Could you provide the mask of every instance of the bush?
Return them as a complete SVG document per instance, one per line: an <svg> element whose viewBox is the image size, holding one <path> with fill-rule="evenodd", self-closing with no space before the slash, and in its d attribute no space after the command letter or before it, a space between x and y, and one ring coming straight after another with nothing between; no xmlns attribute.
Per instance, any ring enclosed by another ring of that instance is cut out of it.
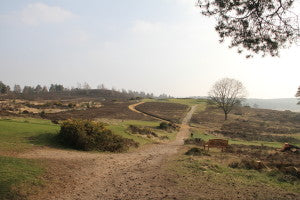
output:
<svg viewBox="0 0 300 200"><path fill-rule="evenodd" d="M136 134L147 135L151 135L155 137L158 137L158 135L149 128L141 128L134 125L129 125L129 127L128 128L131 133Z"/></svg>
<svg viewBox="0 0 300 200"><path fill-rule="evenodd" d="M46 115L45 111L41 111L40 113L40 117L45 118L46 116Z"/></svg>
<svg viewBox="0 0 300 200"><path fill-rule="evenodd" d="M175 125L177 124L172 123L168 122L170 123L165 122L161 122L159 126L158 127L158 128L164 130L172 132L171 131L179 130L179 126Z"/></svg>
<svg viewBox="0 0 300 200"><path fill-rule="evenodd" d="M208 152L204 150L199 148L193 147L195 148L192 148L185 153L185 155L201 156L210 156L210 154L206 153Z"/></svg>
<svg viewBox="0 0 300 200"><path fill-rule="evenodd" d="M23 110L22 114L29 114L29 111L25 110Z"/></svg>
<svg viewBox="0 0 300 200"><path fill-rule="evenodd" d="M190 144L202 146L204 145L205 141L200 138L189 138L184 140L184 144Z"/></svg>
<svg viewBox="0 0 300 200"><path fill-rule="evenodd" d="M111 130L106 128L103 123L95 122L87 120L68 120L61 123L61 129L58 136L63 144L74 148L80 150L91 151L89 150L105 151L116 152L120 152L125 151L129 149L129 147L133 146L137 147L138 143L130 139L127 139L117 135L112 134Z"/></svg>
<svg viewBox="0 0 300 200"><path fill-rule="evenodd" d="M251 159L243 159L239 162L233 162L228 165L229 167L233 168L237 168L251 170L251 169L256 170L261 170L266 168L265 164L264 163L260 161L256 161Z"/></svg>
<svg viewBox="0 0 300 200"><path fill-rule="evenodd" d="M75 103L69 103L68 106L69 108L73 108L77 106L76 105Z"/></svg>

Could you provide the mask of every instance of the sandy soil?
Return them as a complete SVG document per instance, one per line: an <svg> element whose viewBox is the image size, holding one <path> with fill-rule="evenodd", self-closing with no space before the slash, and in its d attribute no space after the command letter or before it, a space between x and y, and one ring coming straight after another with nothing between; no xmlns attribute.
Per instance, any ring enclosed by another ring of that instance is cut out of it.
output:
<svg viewBox="0 0 300 200"><path fill-rule="evenodd" d="M153 199L184 199L184 194L180 191L175 189L175 183L169 177L161 167L170 157L176 154L183 144L183 139L188 137L190 128L188 124L194 111L197 109L194 105L184 118L179 132L175 140L166 144L154 144L146 146L134 152L118 154L100 153L92 153L76 151L71 151L47 148L43 148L24 154L20 157L39 159L43 160L49 167L48 172L44 178L47 184L41 191L33 195L29 196L29 199L60 199L64 200L71 199L103 199L107 200L112 199L132 200Z"/></svg>

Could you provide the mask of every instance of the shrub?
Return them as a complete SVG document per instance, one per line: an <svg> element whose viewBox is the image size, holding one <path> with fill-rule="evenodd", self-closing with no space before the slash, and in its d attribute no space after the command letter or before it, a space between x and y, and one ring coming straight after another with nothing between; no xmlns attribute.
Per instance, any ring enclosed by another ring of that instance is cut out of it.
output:
<svg viewBox="0 0 300 200"><path fill-rule="evenodd" d="M168 131L174 131L179 129L179 126L175 125L177 124L172 123L168 122L170 123L165 122L161 122L159 126L157 127L160 129Z"/></svg>
<svg viewBox="0 0 300 200"><path fill-rule="evenodd" d="M147 135L151 135L155 137L158 137L158 135L149 128L141 128L134 125L129 125L129 127L128 128L131 133L136 134Z"/></svg>
<svg viewBox="0 0 300 200"><path fill-rule="evenodd" d="M75 103L69 103L68 106L69 108L73 108L77 106L76 105Z"/></svg>
<svg viewBox="0 0 300 200"><path fill-rule="evenodd" d="M46 115L45 111L41 111L40 113L40 117L45 118L46 116Z"/></svg>
<svg viewBox="0 0 300 200"><path fill-rule="evenodd" d="M29 114L29 111L25 110L23 110L22 114Z"/></svg>
<svg viewBox="0 0 300 200"><path fill-rule="evenodd" d="M265 164L264 163L260 161L256 161L251 159L243 159L239 162L233 162L228 165L229 167L234 168L238 168L250 170L252 169L255 170L261 170L266 168Z"/></svg>
<svg viewBox="0 0 300 200"><path fill-rule="evenodd" d="M199 148L193 147L195 148L192 148L185 153L185 155L201 156L204 156L202 155L206 156L210 156L210 154L209 154L204 150Z"/></svg>
<svg viewBox="0 0 300 200"><path fill-rule="evenodd" d="M102 151L119 152L125 151L129 149L129 147L133 146L137 147L138 143L134 142L133 140L124 138L120 136L112 134L111 130L106 128L103 123L86 120L68 120L61 123L61 129L59 133L59 137L63 144L74 148L79 150L83 150L87 151L92 150Z"/></svg>
<svg viewBox="0 0 300 200"><path fill-rule="evenodd" d="M199 145L200 146L204 145L205 141L200 138L189 138L184 140L184 144L188 144Z"/></svg>

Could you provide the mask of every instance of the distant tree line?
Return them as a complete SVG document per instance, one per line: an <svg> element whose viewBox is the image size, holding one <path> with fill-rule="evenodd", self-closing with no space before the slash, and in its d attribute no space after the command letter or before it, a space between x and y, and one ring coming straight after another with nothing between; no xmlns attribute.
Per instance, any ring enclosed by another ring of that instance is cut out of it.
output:
<svg viewBox="0 0 300 200"><path fill-rule="evenodd" d="M44 86L43 86L39 84L35 86L29 86L25 85L22 89L21 85L15 84L12 91L10 87L11 86L4 84L1 80L0 83L0 94L7 94L11 93L18 94L24 94L31 95L29 94L50 93L56 93L69 92L84 91L88 93L89 91L94 90L109 90L123 94L126 96L130 97L149 98L157 98L161 99L168 98L172 98L171 96L166 94L162 94L158 96L156 96L152 93L147 93L142 91L138 91L122 89L117 89L113 87L109 89L103 84L98 85L96 89L92 89L92 87L87 83L86 82L82 84L80 83L77 84L77 87L73 87L69 88L65 87L61 84L51 84L50 87Z"/></svg>

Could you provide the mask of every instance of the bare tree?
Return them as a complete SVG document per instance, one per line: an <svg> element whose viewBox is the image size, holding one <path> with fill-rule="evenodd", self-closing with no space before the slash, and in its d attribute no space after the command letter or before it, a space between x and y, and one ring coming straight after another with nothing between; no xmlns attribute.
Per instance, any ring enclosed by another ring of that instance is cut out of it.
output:
<svg viewBox="0 0 300 200"><path fill-rule="evenodd" d="M222 109L225 115L225 120L227 120L227 116L233 108L235 105L239 104L246 95L246 90L242 83L239 81L234 79L228 78L223 78L215 83L212 88L209 92L209 97L218 107Z"/></svg>
<svg viewBox="0 0 300 200"><path fill-rule="evenodd" d="M229 47L237 47L240 54L245 49L252 53L262 53L263 56L269 54L272 56L279 56L279 49L291 44L299 41L300 36L299 23L298 21L299 9L297 13L293 12L293 7L295 0L198 0L197 6L199 6L204 16L213 16L216 18L217 22L215 29L219 34L221 43L227 38L231 38L231 43ZM250 53L246 57L252 56Z"/></svg>

